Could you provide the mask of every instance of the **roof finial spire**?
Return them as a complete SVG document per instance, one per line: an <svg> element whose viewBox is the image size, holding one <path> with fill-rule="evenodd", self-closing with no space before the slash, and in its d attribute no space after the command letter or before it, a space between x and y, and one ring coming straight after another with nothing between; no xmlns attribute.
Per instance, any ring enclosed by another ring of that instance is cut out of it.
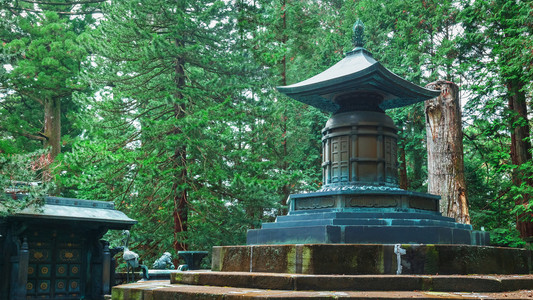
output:
<svg viewBox="0 0 533 300"><path fill-rule="evenodd" d="M354 23L353 28L353 43L355 48L359 47L363 48L364 46L364 26L363 22L359 19Z"/></svg>

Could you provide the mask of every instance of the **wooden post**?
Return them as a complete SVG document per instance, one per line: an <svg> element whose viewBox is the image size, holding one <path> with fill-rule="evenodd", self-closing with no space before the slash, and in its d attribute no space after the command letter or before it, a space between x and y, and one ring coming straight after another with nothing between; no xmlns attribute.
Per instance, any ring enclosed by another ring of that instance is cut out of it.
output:
<svg viewBox="0 0 533 300"><path fill-rule="evenodd" d="M105 243L104 246L103 250L102 269L102 293L103 295L107 295L111 294L111 256L108 243Z"/></svg>
<svg viewBox="0 0 533 300"><path fill-rule="evenodd" d="M26 299L26 287L28 278L29 256L29 250L28 245L27 238L25 237L19 252L18 270L16 282L16 286L14 287L15 291L15 300L21 300Z"/></svg>
<svg viewBox="0 0 533 300"><path fill-rule="evenodd" d="M451 82L442 80L427 84L427 88L441 90L441 95L425 102L427 142L428 162L428 193L441 195L440 211L446 216L455 218L456 222L470 224L466 191L466 182L464 174L463 148L462 139L461 108L459 99L458 86Z"/></svg>

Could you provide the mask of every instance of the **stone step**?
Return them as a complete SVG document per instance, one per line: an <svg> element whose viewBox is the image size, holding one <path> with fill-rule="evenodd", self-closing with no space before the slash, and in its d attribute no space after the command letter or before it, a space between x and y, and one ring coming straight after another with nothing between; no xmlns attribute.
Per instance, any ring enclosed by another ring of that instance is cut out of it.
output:
<svg viewBox="0 0 533 300"><path fill-rule="evenodd" d="M533 295L532 290L524 290L508 292L453 292L423 291L308 291L272 290L253 288L247 288L211 286L186 285L182 284L172 284L168 281L149 281L117 286L113 287L112 294L112 300L136 300L140 299L149 300L168 300L172 299L189 300L198 300L221 299L225 300L250 299L312 299L316 300L343 299L429 299L525 299L530 299Z"/></svg>
<svg viewBox="0 0 533 300"><path fill-rule="evenodd" d="M533 275L395 275L313 275L278 273L238 272L187 271L172 273L170 283L177 284L220 286L227 286L243 288L282 290L317 291L426 291L449 292L502 292L529 289L533 289Z"/></svg>

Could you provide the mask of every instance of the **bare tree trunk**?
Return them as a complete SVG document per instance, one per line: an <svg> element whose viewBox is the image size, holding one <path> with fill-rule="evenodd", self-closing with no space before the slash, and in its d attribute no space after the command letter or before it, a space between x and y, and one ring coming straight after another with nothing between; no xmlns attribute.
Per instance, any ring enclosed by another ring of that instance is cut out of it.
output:
<svg viewBox="0 0 533 300"><path fill-rule="evenodd" d="M398 175L399 179L399 187L402 189L407 190L409 186L409 184L407 174L407 167L406 156L405 145L406 143L404 138L403 137L404 125L402 122L401 124L397 124L399 129L398 154L399 153Z"/></svg>
<svg viewBox="0 0 533 300"><path fill-rule="evenodd" d="M187 250L188 246L183 240L184 235L188 230L188 197L187 178L188 174L187 169L187 148L183 145L176 145L172 159L174 168L176 172L173 182L173 191L174 209L173 213L174 223L174 251L180 251ZM184 71L185 59L182 57L177 57L175 64L175 80L177 91L175 96L178 103L174 104L174 117L179 124L179 119L185 118L186 106L182 101L184 97L181 90L185 85L185 69ZM173 134L179 135L183 134L182 129L176 124ZM182 41L176 40L176 47L182 47L184 45Z"/></svg>
<svg viewBox="0 0 533 300"><path fill-rule="evenodd" d="M513 165L519 166L531 160L531 156L530 129L527 114L527 106L526 102L523 82L518 80L514 81L508 81L506 84L509 94L508 99L508 106L512 113L511 124L511 158ZM518 215L516 225L522 238L533 237L533 223L523 219L525 215ZM527 185L532 186L533 180L529 179L531 174L519 174L519 170L514 170L512 176L514 186L521 186L525 179ZM522 198L516 200L516 205L526 205L530 202L531 195L527 194L522 194Z"/></svg>
<svg viewBox="0 0 533 300"><path fill-rule="evenodd" d="M283 113L280 124L282 132L283 159L282 170L288 170L288 165L286 160L288 155L287 140L287 116ZM282 21L281 44L286 45L288 38L286 33L287 27L287 0L281 0L282 10L281 15ZM280 200L280 208L279 215L283 215L287 214L287 209L282 207L286 205L286 200L290 194L290 187L289 183L282 186L282 197ZM281 85L286 87L287 83L287 66L286 55L283 55L281 63Z"/></svg>
<svg viewBox="0 0 533 300"><path fill-rule="evenodd" d="M435 81L425 87L442 91L441 95L425 102L428 161L428 193L441 195L440 210L444 215L455 218L456 222L470 224L466 191L466 181L464 175L464 170L461 115L461 109L457 85L448 81Z"/></svg>
<svg viewBox="0 0 533 300"><path fill-rule="evenodd" d="M44 144L44 148L51 147L51 152L50 152L52 160L61 152L61 104L59 99L53 99L49 100L44 100L44 132L45 139Z"/></svg>

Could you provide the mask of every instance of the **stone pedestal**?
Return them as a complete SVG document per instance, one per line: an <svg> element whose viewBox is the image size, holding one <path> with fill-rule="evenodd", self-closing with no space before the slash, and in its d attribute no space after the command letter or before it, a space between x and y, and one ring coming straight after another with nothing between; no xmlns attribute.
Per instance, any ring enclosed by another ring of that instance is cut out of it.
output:
<svg viewBox="0 0 533 300"><path fill-rule="evenodd" d="M403 190L398 187L396 152L397 135L393 120L374 106L372 111L342 111L333 115L329 120L323 130L323 177L324 187L316 192L290 195L288 202L289 210L288 215L278 217L274 223L264 223L261 229L249 230L247 234L247 245L271 244L311 243L408 244L443 244L488 245L490 241L488 232L473 231L471 225L456 223L454 219L442 216L439 210L440 196ZM361 94L356 102L359 108L365 103L378 100L373 98L371 93Z"/></svg>
<svg viewBox="0 0 533 300"><path fill-rule="evenodd" d="M461 245L416 245L408 244L400 245L401 249L405 250L405 254L395 253L395 245L334 244L294 244L288 245L228 246L213 248L212 265L212 271L233 272L265 272L270 273L355 275L360 274L397 274L399 264L401 268L401 274L504 274L529 274L532 270L530 250L511 248Z"/></svg>

